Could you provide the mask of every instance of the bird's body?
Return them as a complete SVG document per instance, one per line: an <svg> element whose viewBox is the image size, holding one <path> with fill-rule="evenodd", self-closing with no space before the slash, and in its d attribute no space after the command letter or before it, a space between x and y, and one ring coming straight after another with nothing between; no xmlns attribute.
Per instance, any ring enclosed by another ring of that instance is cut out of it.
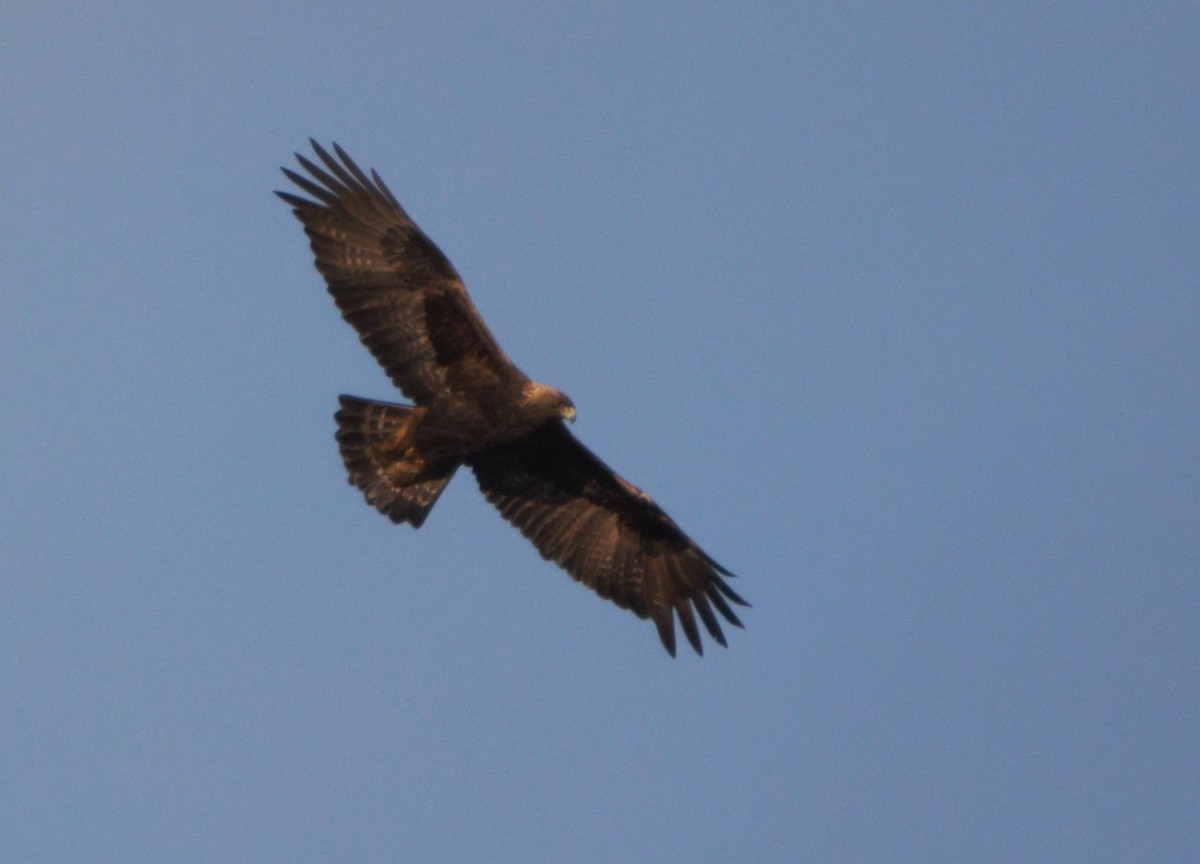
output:
<svg viewBox="0 0 1200 864"><path fill-rule="evenodd" d="M742 626L728 603L746 605L722 578L731 575L696 546L647 495L619 477L574 438L562 421L575 419L575 405L557 389L530 380L503 353L468 298L460 278L441 251L415 225L376 173L369 177L335 144L336 157L312 142L323 168L296 154L310 178L284 168L285 175L316 200L279 192L305 227L317 264L339 309L394 382L416 405L397 405L342 395L337 438L350 480L371 504L394 521L419 527L460 465L472 469L486 498L549 559L617 605L654 620L665 648L675 654L673 618L677 615L691 645L703 653L693 609L715 641L726 644L713 609L733 625Z"/></svg>

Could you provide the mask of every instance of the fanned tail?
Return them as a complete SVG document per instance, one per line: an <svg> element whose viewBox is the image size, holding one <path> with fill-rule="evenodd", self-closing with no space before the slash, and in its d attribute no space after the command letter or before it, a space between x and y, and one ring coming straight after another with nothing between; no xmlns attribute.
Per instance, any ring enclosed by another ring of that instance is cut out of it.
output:
<svg viewBox="0 0 1200 864"><path fill-rule="evenodd" d="M395 523L407 522L415 528L420 527L457 468L456 464L449 464L431 476L427 470L409 480L403 471L396 470L398 459L394 447L387 446L405 437L417 416L414 407L380 402L343 395L338 398L341 408L335 415L338 428L336 438L348 475L349 482L363 492L365 500Z"/></svg>

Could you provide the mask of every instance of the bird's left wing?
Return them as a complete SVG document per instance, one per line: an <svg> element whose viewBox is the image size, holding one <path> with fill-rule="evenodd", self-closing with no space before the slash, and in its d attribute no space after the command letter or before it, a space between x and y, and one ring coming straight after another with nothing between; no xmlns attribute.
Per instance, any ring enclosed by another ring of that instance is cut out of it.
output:
<svg viewBox="0 0 1200 864"><path fill-rule="evenodd" d="M376 172L368 177L341 148L334 144L334 155L312 140L320 165L298 153L296 158L309 177L285 168L282 172L311 198L277 191L303 224L319 269L340 311L401 391L418 404L427 404L449 392L466 392L489 387L497 379L517 372L479 316L451 262L411 219Z"/></svg>

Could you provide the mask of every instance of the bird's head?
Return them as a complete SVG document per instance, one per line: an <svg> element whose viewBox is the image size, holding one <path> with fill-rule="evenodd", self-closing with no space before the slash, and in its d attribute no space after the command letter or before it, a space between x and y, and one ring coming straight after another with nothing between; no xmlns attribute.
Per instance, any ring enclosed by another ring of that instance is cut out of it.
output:
<svg viewBox="0 0 1200 864"><path fill-rule="evenodd" d="M544 414L548 419L555 418L560 418L574 423L576 415L576 410L573 402L568 396L555 388L535 382L530 382L523 390L524 399L527 404Z"/></svg>
<svg viewBox="0 0 1200 864"><path fill-rule="evenodd" d="M559 391L560 401L558 405L559 416L571 423L575 422L576 414L576 409L571 399Z"/></svg>

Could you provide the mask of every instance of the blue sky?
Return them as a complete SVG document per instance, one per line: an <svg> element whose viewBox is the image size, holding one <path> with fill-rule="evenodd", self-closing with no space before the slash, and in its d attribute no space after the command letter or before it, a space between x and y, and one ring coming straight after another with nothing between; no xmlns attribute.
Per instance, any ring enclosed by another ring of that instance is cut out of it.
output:
<svg viewBox="0 0 1200 864"><path fill-rule="evenodd" d="M1200 16L1193 4L414 4L352 3L16 4L0 10L0 239L5 277L0 299L0 630L0 858L39 862L730 861L1184 861L1200 855L1200 174ZM332 437L337 393L392 399L387 381L331 306L294 218L270 193L310 134L375 167L458 268L500 343L525 371L573 396L582 440L655 498L722 564L754 606L726 649L669 660L649 625L604 603L543 561L460 474L419 533L390 525L347 487Z"/></svg>

